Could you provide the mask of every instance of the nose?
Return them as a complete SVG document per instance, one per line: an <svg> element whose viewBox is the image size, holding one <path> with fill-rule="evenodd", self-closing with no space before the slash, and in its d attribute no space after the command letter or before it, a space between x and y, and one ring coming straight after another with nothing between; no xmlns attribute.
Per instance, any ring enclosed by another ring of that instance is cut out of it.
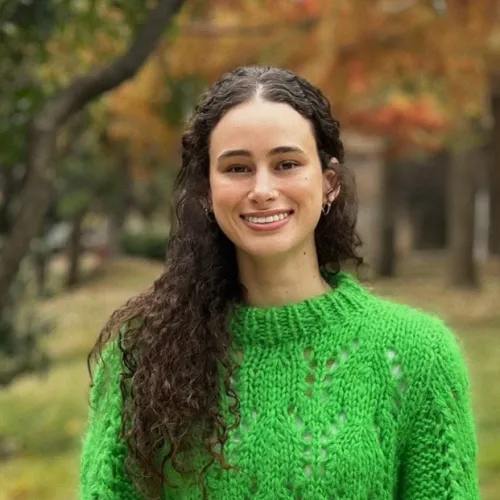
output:
<svg viewBox="0 0 500 500"><path fill-rule="evenodd" d="M267 169L259 169L255 174L254 179L254 183L249 194L249 199L256 204L263 204L275 200L277 197L277 193L272 176Z"/></svg>

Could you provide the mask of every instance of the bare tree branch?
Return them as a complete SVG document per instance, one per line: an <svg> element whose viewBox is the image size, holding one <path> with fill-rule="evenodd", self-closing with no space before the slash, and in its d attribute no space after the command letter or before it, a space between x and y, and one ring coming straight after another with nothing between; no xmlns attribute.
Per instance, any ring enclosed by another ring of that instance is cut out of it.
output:
<svg viewBox="0 0 500 500"><path fill-rule="evenodd" d="M28 134L27 181L21 196L20 209L14 221L12 233L0 251L0 310L3 304L11 283L16 275L21 261L28 251L31 240L37 233L44 216L49 207L53 193L53 185L56 175L55 162L57 134L62 125L74 114L95 98L119 85L124 81L133 77L158 44L167 26L183 4L185 0L160 0L156 7L149 14L126 53L119 57L109 65L75 78L68 86L57 93L47 102L31 122Z"/></svg>

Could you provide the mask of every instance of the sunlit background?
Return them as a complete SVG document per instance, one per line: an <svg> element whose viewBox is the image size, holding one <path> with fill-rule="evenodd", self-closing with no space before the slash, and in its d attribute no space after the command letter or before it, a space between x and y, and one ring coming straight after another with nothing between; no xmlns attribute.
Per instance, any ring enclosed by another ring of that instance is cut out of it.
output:
<svg viewBox="0 0 500 500"><path fill-rule="evenodd" d="M500 499L500 2L496 0L193 0L0 0L0 500L77 500L79 446L87 415L87 354L108 315L126 299L145 287L161 272L169 228L170 193L179 164L180 136L198 95L224 71L239 65L259 63L288 67L318 85L331 100L333 113L341 122L347 165L355 172L359 195L359 229L365 243L363 254L370 265L366 285L381 294L441 315L459 335L470 371L479 447L480 486L484 500ZM107 66L126 53L121 63L101 73L90 73L95 68ZM165 7L180 4L175 16Z"/></svg>

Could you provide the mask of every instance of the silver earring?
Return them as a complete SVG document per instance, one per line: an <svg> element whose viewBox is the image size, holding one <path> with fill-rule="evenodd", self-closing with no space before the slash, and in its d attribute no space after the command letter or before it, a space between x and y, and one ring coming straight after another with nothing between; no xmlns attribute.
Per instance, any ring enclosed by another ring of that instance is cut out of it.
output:
<svg viewBox="0 0 500 500"><path fill-rule="evenodd" d="M328 215L328 214L330 211L332 203L330 202L331 203L324 204L322 207L322 215L324 216Z"/></svg>
<svg viewBox="0 0 500 500"><path fill-rule="evenodd" d="M207 218L210 222L214 222L215 221L215 217L213 213L214 212L209 211L208 208L205 208L204 211Z"/></svg>

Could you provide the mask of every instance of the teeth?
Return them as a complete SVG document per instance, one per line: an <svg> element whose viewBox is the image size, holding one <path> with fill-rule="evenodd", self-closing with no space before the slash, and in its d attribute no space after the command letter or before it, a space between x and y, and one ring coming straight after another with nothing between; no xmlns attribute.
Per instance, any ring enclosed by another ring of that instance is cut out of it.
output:
<svg viewBox="0 0 500 500"><path fill-rule="evenodd" d="M286 219L291 214L287 213L279 213L281 214L276 214L272 216L262 217L245 217L245 221L246 220L251 223L264 224L273 222Z"/></svg>

